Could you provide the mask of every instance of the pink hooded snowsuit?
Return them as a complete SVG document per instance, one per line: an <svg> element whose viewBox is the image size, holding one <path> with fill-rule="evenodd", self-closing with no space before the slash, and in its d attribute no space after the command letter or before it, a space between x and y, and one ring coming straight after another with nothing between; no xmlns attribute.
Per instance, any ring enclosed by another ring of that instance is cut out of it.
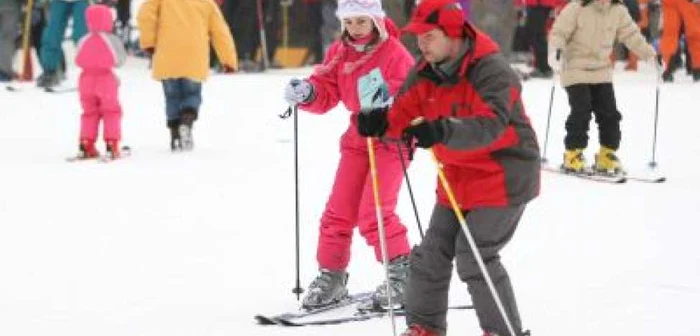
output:
<svg viewBox="0 0 700 336"><path fill-rule="evenodd" d="M380 34L387 37L365 51L352 45L345 39L336 42L330 47L323 64L318 67L308 80L313 85L315 98L308 103L300 104L300 108L313 113L322 114L333 108L341 101L350 112L350 124L340 140L341 156L332 191L321 219L317 259L321 268L338 271L345 270L349 262L353 230L356 225L368 244L373 247L378 261L382 260L369 164L367 141L358 134L356 128L356 115L360 110L358 79L375 69L379 69L392 97L396 95L414 63L413 58L397 38L398 32L389 19L377 21L387 29ZM403 177L397 144L386 144L375 141L375 151L378 173L381 206L386 235L389 260L410 253L406 228L395 213L395 209Z"/></svg>
<svg viewBox="0 0 700 336"><path fill-rule="evenodd" d="M79 90L82 109L80 139L94 142L97 138L100 119L104 120L103 131L104 141L119 141L121 137L121 120L122 112L118 97L119 78L113 73L112 68L121 66L127 57L120 40L111 33L113 23L112 14L110 8L103 5L90 5L85 12L86 22L89 32L79 43L76 58L76 64L83 69L79 81Z"/></svg>

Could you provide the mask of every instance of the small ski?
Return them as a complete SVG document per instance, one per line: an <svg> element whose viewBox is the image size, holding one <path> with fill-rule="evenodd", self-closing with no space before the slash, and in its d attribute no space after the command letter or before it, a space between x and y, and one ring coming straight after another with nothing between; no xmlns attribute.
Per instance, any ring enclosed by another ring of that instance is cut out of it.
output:
<svg viewBox="0 0 700 336"><path fill-rule="evenodd" d="M598 174L591 170L586 170L581 173L568 172L564 170L560 167L554 167L550 165L542 163L542 170L546 171L579 178L584 179L590 180L603 183L620 184L626 183L628 178L624 175L610 175Z"/></svg>
<svg viewBox="0 0 700 336"><path fill-rule="evenodd" d="M666 181L666 177L662 174L655 171L649 171L647 172L629 172L625 175L628 180L632 181L648 183L662 183Z"/></svg>
<svg viewBox="0 0 700 336"><path fill-rule="evenodd" d="M363 292L351 295L340 301L320 308L309 310L301 310L297 312L290 312L272 316L266 315L257 315L254 317L257 323L263 325L281 325L286 321L298 319L344 307L367 300L371 299L374 292Z"/></svg>
<svg viewBox="0 0 700 336"><path fill-rule="evenodd" d="M35 88L34 84L32 83L23 83L19 83L9 84L5 87L7 91L12 92L19 92L24 91L29 88Z"/></svg>
<svg viewBox="0 0 700 336"><path fill-rule="evenodd" d="M81 155L83 154L79 154L65 158L66 161L70 163L77 162L92 161L96 161L100 159L100 157L86 157Z"/></svg>
<svg viewBox="0 0 700 336"><path fill-rule="evenodd" d="M45 86L44 91L48 93L62 93L75 92L79 89L78 88L73 86L68 86L64 87L59 86L55 87L46 87Z"/></svg>
<svg viewBox="0 0 700 336"><path fill-rule="evenodd" d="M359 311L350 316L320 319L304 321L293 321L290 319L277 319L277 325L297 327L305 326L343 324L343 323L364 321L372 319L388 317L390 313L387 311ZM457 306L450 306L448 310L458 310L473 309L473 305L461 305ZM406 311L403 309L396 309L393 315L399 317L406 316Z"/></svg>
<svg viewBox="0 0 700 336"><path fill-rule="evenodd" d="M121 156L118 158L111 158L106 155L102 155L94 157L85 157L80 153L74 156L68 157L65 160L70 163L77 162L91 161L95 161L103 163L107 163L127 157L131 155L131 148L128 146L123 146L121 149Z"/></svg>
<svg viewBox="0 0 700 336"><path fill-rule="evenodd" d="M99 157L99 161L102 163L108 163L122 159L130 156L131 154L131 148L128 146L123 146L120 151L120 156L116 158L113 158L108 155L103 155Z"/></svg>
<svg viewBox="0 0 700 336"><path fill-rule="evenodd" d="M626 175L626 179L633 181L651 183L661 183L666 182L666 177L664 176L644 176L630 175Z"/></svg>

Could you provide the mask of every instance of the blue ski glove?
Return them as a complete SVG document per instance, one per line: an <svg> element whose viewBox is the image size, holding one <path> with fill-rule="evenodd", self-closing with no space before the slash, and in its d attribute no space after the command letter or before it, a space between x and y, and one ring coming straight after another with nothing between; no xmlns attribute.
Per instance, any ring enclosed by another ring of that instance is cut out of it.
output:
<svg viewBox="0 0 700 336"><path fill-rule="evenodd" d="M285 88L284 94L284 98L288 104L294 106L303 103L307 103L313 99L313 86L306 80L302 80L295 78L289 82Z"/></svg>

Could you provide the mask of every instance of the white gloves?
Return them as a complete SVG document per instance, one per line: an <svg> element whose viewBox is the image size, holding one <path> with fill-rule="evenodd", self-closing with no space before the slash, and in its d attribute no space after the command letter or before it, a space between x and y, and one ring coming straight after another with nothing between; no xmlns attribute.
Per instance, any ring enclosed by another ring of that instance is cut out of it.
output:
<svg viewBox="0 0 700 336"><path fill-rule="evenodd" d="M562 53L561 49L557 49L555 50L550 52L548 56L548 63L551 68L552 68L553 72L557 73L561 72L562 68L562 63L561 61Z"/></svg>
<svg viewBox="0 0 700 336"><path fill-rule="evenodd" d="M302 80L295 78L289 82L285 88L284 94L284 98L289 105L297 105L301 103L306 103L312 99L313 91L313 86L306 80Z"/></svg>

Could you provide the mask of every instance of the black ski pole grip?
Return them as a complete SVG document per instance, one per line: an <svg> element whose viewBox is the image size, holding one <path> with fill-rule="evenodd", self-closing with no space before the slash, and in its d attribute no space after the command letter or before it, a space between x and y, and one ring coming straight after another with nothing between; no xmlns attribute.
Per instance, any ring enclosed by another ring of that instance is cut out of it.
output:
<svg viewBox="0 0 700 336"><path fill-rule="evenodd" d="M293 113L293 109L292 106L289 106L287 110L283 113L278 116L282 119L286 119L290 117Z"/></svg>

